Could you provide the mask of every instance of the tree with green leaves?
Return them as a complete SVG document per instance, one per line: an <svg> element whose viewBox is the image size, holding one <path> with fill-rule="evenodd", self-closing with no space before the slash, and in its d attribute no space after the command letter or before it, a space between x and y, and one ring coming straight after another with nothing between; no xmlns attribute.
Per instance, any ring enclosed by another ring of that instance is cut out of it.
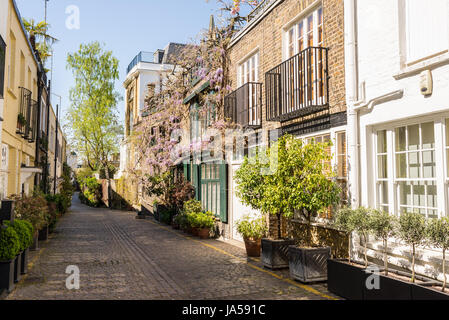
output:
<svg viewBox="0 0 449 320"><path fill-rule="evenodd" d="M110 180L110 157L119 151L118 147L122 134L122 127L118 122L118 115L117 104L121 98L119 94L115 89L115 81L119 79L118 59L114 57L111 51L106 51L98 41L87 44L81 44L77 52L68 54L66 67L72 71L76 85L70 89L71 106L68 111L67 121L70 125L68 129L72 144L77 147L80 155L84 158L91 169L95 171L105 169L106 179Z"/></svg>
<svg viewBox="0 0 449 320"><path fill-rule="evenodd" d="M58 41L55 37L51 36L48 31L50 26L46 21L37 22L33 19L26 20L28 19L22 18L23 24L29 35L31 42L36 44L36 50L38 51L43 64L45 65L46 62L51 55L52 45Z"/></svg>
<svg viewBox="0 0 449 320"><path fill-rule="evenodd" d="M297 213L301 214L307 224L307 232L304 241L305 245L312 245L311 226L312 219L322 212L326 211L329 207L338 203L340 198L341 189L333 178L334 174L329 165L331 156L327 151L329 145L325 143L307 143L290 135L284 135L267 152L266 158L271 160L270 164L275 166L270 174L265 175L263 170L265 161L250 161L246 159L236 174L237 191L244 204L248 205L265 213L276 215L278 219L278 238L281 237L280 221L281 217L291 218ZM257 189L252 189L256 183Z"/></svg>
<svg viewBox="0 0 449 320"><path fill-rule="evenodd" d="M397 221L396 217L389 214L389 213L382 210L373 210L370 221L371 226L371 230L377 239L381 239L383 242L384 269L385 275L388 275L388 239L394 236L396 232Z"/></svg>
<svg viewBox="0 0 449 320"><path fill-rule="evenodd" d="M402 213L399 219L399 227L398 232L401 239L406 243L412 247L412 282L415 282L415 266L416 246L422 245L426 237L426 220L421 214L417 213L412 213L406 212Z"/></svg>
<svg viewBox="0 0 449 320"><path fill-rule="evenodd" d="M348 236L348 262L351 263L351 252L352 234L355 230L354 219L355 210L349 207L346 207L341 209L335 214L334 219L334 225L339 229L345 232Z"/></svg>
<svg viewBox="0 0 449 320"><path fill-rule="evenodd" d="M446 286L447 281L446 270L446 252L449 248L449 217L443 217L439 219L431 219L428 223L426 233L427 233L427 237L431 244L438 248L442 249L442 255L443 260L442 265L442 270L444 277L443 286L442 290L444 293Z"/></svg>
<svg viewBox="0 0 449 320"><path fill-rule="evenodd" d="M359 207L354 211L354 215L352 217L353 220L352 223L356 232L361 236L363 240L364 256L365 267L368 267L367 250L367 245L369 237L371 230L371 210L367 208L363 207Z"/></svg>

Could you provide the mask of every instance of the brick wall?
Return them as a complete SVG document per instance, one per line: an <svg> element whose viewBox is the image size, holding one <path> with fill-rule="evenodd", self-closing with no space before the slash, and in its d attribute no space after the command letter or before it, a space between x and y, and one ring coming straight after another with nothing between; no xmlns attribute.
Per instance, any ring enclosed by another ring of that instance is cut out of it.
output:
<svg viewBox="0 0 449 320"><path fill-rule="evenodd" d="M283 59L282 53L283 47L283 29L287 23L291 22L303 12L307 15L309 6L317 2L310 0L281 0L278 5L236 42L232 46L229 51L231 64L230 71L231 87L236 90L238 84L237 75L237 69L242 60L258 49L259 55L259 70L258 77L259 81L264 83L263 88L262 125L264 130L270 130L280 127L279 123L266 121L265 84L265 73L281 63ZM328 62L330 79L329 87L330 113L337 113L346 111L345 94L344 42L344 13L343 0L322 0L324 27L324 46L329 48ZM308 118L300 118L292 121L299 122Z"/></svg>

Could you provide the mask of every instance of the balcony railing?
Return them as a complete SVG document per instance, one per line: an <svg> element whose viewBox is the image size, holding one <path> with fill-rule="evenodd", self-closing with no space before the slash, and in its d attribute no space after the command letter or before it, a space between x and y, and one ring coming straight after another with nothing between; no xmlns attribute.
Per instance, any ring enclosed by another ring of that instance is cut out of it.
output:
<svg viewBox="0 0 449 320"><path fill-rule="evenodd" d="M266 117L267 121L287 121L299 117L308 115L328 109L329 96L328 79L328 48L316 47L309 47L298 54L280 64L265 74L266 86Z"/></svg>
<svg viewBox="0 0 449 320"><path fill-rule="evenodd" d="M29 117L27 122L26 131L26 137L30 143L34 142L36 138L37 130L37 116L38 102L34 100L31 100L30 109L28 113Z"/></svg>
<svg viewBox="0 0 449 320"><path fill-rule="evenodd" d="M27 130L29 115L31 108L31 100L32 92L26 88L20 87L19 86L20 92L19 111L18 115L17 124L17 128L16 132L17 134L21 134L24 138L27 138Z"/></svg>
<svg viewBox="0 0 449 320"><path fill-rule="evenodd" d="M154 63L155 63L154 52L140 52L132 61L128 66L127 71L128 74L139 62Z"/></svg>
<svg viewBox="0 0 449 320"><path fill-rule="evenodd" d="M242 125L244 127L250 127L257 128L261 126L262 110L262 83L248 82L225 97L225 116L231 119L234 123Z"/></svg>

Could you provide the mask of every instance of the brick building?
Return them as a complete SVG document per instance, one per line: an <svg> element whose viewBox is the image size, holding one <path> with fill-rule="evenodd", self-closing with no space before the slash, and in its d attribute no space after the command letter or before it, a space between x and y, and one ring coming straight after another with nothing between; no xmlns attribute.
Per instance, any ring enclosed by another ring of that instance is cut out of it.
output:
<svg viewBox="0 0 449 320"><path fill-rule="evenodd" d="M344 9L342 0L324 0L320 1L304 0L264 0L248 17L248 22L235 35L230 44L229 52L231 64L230 69L230 78L234 91L226 97L225 111L230 118L244 127L255 130L257 138L246 146L244 154L234 157L228 166L228 220L230 224L227 237L240 240L233 226L238 219L252 210L243 206L235 194L233 179L234 174L248 150L255 145L269 144L269 140L275 139L274 131L277 135L290 134L306 139L315 138L317 142L332 140L333 144L330 151L333 155L332 165L336 168L339 180L345 189L347 180L346 133L345 61L344 46ZM276 231L276 223L270 223L270 228Z"/></svg>

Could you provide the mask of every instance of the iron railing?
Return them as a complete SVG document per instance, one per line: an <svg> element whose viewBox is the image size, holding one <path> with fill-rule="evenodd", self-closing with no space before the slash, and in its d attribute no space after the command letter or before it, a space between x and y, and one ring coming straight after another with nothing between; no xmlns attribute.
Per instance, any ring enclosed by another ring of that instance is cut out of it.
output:
<svg viewBox="0 0 449 320"><path fill-rule="evenodd" d="M262 112L262 83L248 82L225 97L225 116L231 119L234 123L242 125L244 127L251 127L256 128L261 126Z"/></svg>
<svg viewBox="0 0 449 320"><path fill-rule="evenodd" d="M32 92L26 88L20 87L19 86L20 92L19 111L17 121L17 128L16 132L17 134L21 134L24 138L27 138L27 131L28 121L30 117L31 104L31 100Z"/></svg>
<svg viewBox="0 0 449 320"><path fill-rule="evenodd" d="M154 52L144 52L142 51L134 58L128 66L127 71L127 75L139 62L154 63L155 63Z"/></svg>
<svg viewBox="0 0 449 320"><path fill-rule="evenodd" d="M37 132L37 116L38 102L34 100L31 100L30 108L28 112L27 113L29 116L27 123L26 130L26 139L31 143L35 141Z"/></svg>
<svg viewBox="0 0 449 320"><path fill-rule="evenodd" d="M328 48L318 47L309 47L298 54L285 61L265 74L266 86L266 117L267 121L286 121L303 116L308 115L328 109L329 96L328 53Z"/></svg>

